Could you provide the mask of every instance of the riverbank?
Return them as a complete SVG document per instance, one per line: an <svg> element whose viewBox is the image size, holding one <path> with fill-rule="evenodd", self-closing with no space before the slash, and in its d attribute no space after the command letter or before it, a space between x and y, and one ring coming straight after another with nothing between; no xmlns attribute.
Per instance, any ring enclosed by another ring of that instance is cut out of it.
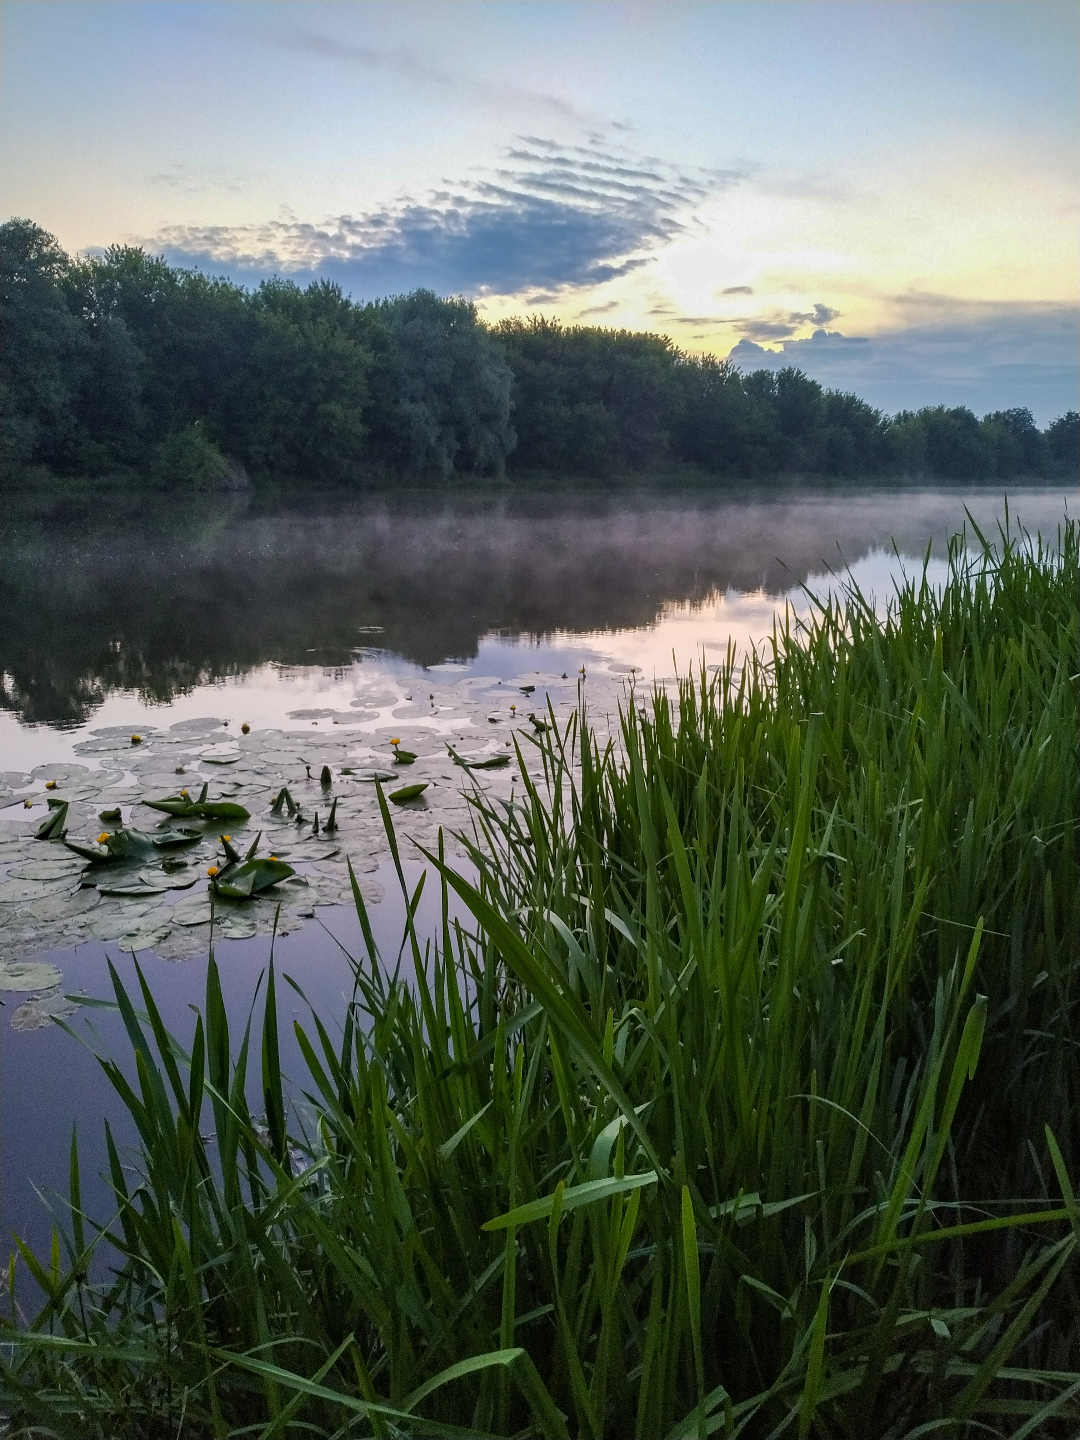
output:
<svg viewBox="0 0 1080 1440"><path fill-rule="evenodd" d="M1079 985L1078 527L1068 525L1060 553L1011 547L990 564L954 548L945 590L909 581L884 618L855 591L829 601L755 666L727 667L627 707L619 748L593 747L586 717L536 736L548 780L539 786L521 764L524 797L511 808L477 799L476 889L432 856L433 875L471 911L475 931L446 925L433 948L407 934L415 983L395 979L392 956L360 958L349 1014L311 1019L303 1045L317 1125L287 1109L275 1038L279 976L267 977L261 1058L230 1039L214 966L190 1053L155 1032L153 996L118 997L140 1065L130 1102L145 1147L138 1183L110 1156L120 1215L96 1246L119 1274L104 1285L85 1281L94 1226L77 1217L52 1261L20 1255L0 1393L11 1418L89 1435L229 1434L257 1421L280 1433L385 1433L600 1435L825 1433L888 1437L939 1421L1006 1424L1006 1434L1072 1435L1077 1424L1080 1067L1073 1038ZM263 1114L244 1100L247 1066L262 1067Z"/></svg>

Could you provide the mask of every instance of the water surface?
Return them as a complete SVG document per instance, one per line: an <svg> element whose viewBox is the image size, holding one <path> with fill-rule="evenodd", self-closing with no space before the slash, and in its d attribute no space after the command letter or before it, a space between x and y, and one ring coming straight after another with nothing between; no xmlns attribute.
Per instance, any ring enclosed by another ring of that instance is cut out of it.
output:
<svg viewBox="0 0 1080 1440"><path fill-rule="evenodd" d="M968 521L992 536L1007 514L998 490L856 486L787 488L769 493L705 489L389 492L351 497L316 495L144 498L78 492L66 500L8 502L0 549L0 885L7 874L3 836L26 836L23 798L42 808L50 765L118 766L110 795L137 824L141 780L102 731L152 731L162 755L191 721L213 722L200 739L232 741L242 720L251 726L250 741L278 747L265 783L322 749L337 765L388 759L390 735L406 734L432 787L430 805L402 826L429 840L438 825L461 823L460 774L447 764L445 742L489 753L528 730L526 714L549 701L559 717L571 713L582 669L593 714L614 716L629 674L647 683L723 658L728 644L760 643L785 606L801 607L846 571L882 602L900 573L929 564L939 578L948 539ZM15 1030L9 1020L31 996L7 992L0 1018L0 1227L43 1237L42 1211L28 1184L63 1186L72 1119L92 1154L103 1115L117 1112L91 1055L55 1025ZM356 919L331 886L310 919L278 945L277 960L328 1016L340 1009L351 975L341 947L361 951ZM374 800L357 794L356 860L368 868L374 919L383 945L396 955L402 912L374 825ZM172 1026L185 1035L205 982L205 948L196 929L188 960L172 964L148 950L139 956ZM42 956L63 971L63 992L108 995L108 960L130 982L133 962L119 941L90 937ZM217 946L230 1011L245 1018L270 947L263 934ZM1010 522L1053 537L1067 509L1061 488L1019 490L1010 500ZM33 950L34 918L18 899L0 902L0 946ZM67 1022L99 1046L120 1045L114 1016L83 1007ZM91 773L82 775L86 824L98 803ZM486 784L508 788L510 772L494 772ZM298 1057L286 1033L286 1068ZM293 1019L304 1009L289 991Z"/></svg>

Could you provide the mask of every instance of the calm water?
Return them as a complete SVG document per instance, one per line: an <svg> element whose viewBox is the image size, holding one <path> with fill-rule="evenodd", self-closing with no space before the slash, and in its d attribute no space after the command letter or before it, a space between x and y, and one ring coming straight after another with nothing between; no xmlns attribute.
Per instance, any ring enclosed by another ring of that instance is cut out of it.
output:
<svg viewBox="0 0 1080 1440"><path fill-rule="evenodd" d="M349 707L384 684L396 696L423 690L431 734L444 737L439 711L468 727L499 691L540 676L537 697L570 704L558 681L586 666L591 704L612 710L630 669L657 681L767 635L779 608L805 605L804 585L818 592L846 569L881 601L902 569L916 569L971 517L990 535L1006 520L1003 494L992 489L871 489L854 486L757 493L702 491L401 492L356 498L226 496L140 504L92 494L67 503L6 504L0 551L0 761L9 805L30 788L34 767L71 761L87 736L111 726L164 728L200 716L253 727L341 736L362 747L383 744L396 723L388 713L349 728ZM0 1019L0 1233L15 1229L40 1242L48 1220L30 1186L64 1186L71 1122L76 1119L92 1173L103 1114L117 1114L92 1054L54 1025L20 1033L7 1022L24 996L6 993ZM326 1015L340 1006L350 972L337 942L360 954L356 920L345 907L329 906L278 945L276 959ZM172 1028L186 1036L205 983L205 961L166 962L147 952L140 957ZM47 957L62 967L65 992L108 995L107 960L132 979L132 958L112 943L92 941ZM269 943L259 938L226 941L217 952L230 1007L237 1018L246 1016ZM1013 522L1052 537L1070 504L1061 488L1024 488L1009 499ZM114 1015L83 1007L69 1023L93 1045L121 1050ZM382 945L396 954L402 909L392 889L372 911ZM90 1208L102 1213L101 1187L91 1188ZM297 1054L287 1034L286 1069Z"/></svg>

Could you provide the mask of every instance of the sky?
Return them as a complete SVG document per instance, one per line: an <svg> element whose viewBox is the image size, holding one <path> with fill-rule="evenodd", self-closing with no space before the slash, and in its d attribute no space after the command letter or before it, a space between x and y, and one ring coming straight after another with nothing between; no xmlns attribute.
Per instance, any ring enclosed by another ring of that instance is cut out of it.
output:
<svg viewBox="0 0 1080 1440"><path fill-rule="evenodd" d="M6 0L0 7L0 214L31 217L73 253L125 242L249 285L271 275L335 280L359 300L425 287L474 299L486 320L527 313L666 334L684 350L728 356L745 369L796 364L825 384L855 391L889 412L929 403L967 404L978 412L1026 404L1041 424L1077 404L1080 321L1080 6L1052 1L713 0L709 3L573 3L430 0L421 4L138 0Z"/></svg>

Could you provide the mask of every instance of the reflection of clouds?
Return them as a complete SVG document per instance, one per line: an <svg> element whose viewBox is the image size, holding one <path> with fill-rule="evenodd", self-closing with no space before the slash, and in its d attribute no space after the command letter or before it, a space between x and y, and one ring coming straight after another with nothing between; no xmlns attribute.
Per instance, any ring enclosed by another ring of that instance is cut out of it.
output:
<svg viewBox="0 0 1080 1440"><path fill-rule="evenodd" d="M716 593L702 602L673 602L665 604L655 624L646 628L583 636L559 635L557 640L569 646L580 645L620 664L636 666L645 680L664 680L696 670L704 656L706 663L722 663L730 644L742 653L765 644L788 610L793 617L807 615L812 605L807 593L822 601L853 583L880 613L904 579L923 574L922 560L875 548L843 571L811 573L802 587L796 587L778 595L762 591ZM936 588L944 585L949 568L945 559L931 559L926 568L927 581Z"/></svg>

